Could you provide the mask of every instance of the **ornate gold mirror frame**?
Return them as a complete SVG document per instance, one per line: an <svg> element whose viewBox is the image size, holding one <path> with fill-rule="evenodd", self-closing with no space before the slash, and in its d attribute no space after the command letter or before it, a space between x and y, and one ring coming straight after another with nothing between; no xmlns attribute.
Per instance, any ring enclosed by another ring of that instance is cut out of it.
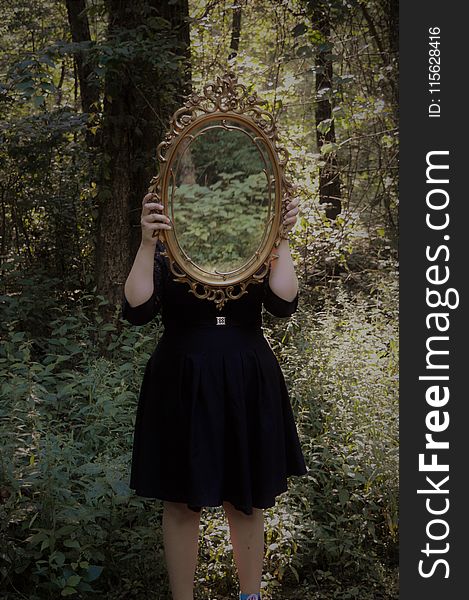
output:
<svg viewBox="0 0 469 600"><path fill-rule="evenodd" d="M248 284L262 282L268 271L273 248L277 247L284 236L283 217L286 211L286 207L292 196L293 186L285 177L285 169L289 153L278 144L278 134L273 115L260 107L267 102L260 100L255 92L248 92L245 86L238 83L234 72L228 72L204 86L202 95L194 92L188 96L183 106L176 111L170 120L170 128L164 139L157 147L157 157L160 165L159 174L152 178L148 191L157 195L157 201L164 207L162 212L174 222L174 216L171 212L168 190L172 173L172 166L180 145L196 128L213 120L230 120L249 128L263 141L272 165L275 195L274 206L270 212L262 240L254 254L241 267L229 272L205 271L186 254L179 244L174 229L160 229L154 232L165 245L164 255L168 257L174 280L182 283L187 282L191 291L197 298L212 300L220 310L228 300L236 300L246 293Z"/></svg>

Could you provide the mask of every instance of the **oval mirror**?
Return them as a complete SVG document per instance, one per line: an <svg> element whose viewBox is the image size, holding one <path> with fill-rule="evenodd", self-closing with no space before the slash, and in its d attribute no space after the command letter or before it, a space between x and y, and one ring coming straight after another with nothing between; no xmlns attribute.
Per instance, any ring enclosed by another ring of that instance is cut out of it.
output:
<svg viewBox="0 0 469 600"><path fill-rule="evenodd" d="M272 248L280 243L282 215L290 198L290 185L285 178L286 152L276 145L276 131L273 117L258 106L262 103L255 94L249 94L231 73L204 87L204 96L192 94L184 106L175 113L171 121L171 130L158 148L158 157L161 163L159 175L152 180L149 191L156 192L173 226L171 230L159 230L159 236L163 240L175 279L190 284L190 291L200 297L214 300L220 309L228 299L235 299L246 293L248 284L262 281L268 270L269 258Z"/></svg>
<svg viewBox="0 0 469 600"><path fill-rule="evenodd" d="M177 241L182 253L195 267L207 275L222 274L233 276L252 261L267 235L275 207L275 184L273 164L263 141L252 128L241 122L219 117L205 122L195 127L179 144L173 158L168 185L169 212Z"/></svg>

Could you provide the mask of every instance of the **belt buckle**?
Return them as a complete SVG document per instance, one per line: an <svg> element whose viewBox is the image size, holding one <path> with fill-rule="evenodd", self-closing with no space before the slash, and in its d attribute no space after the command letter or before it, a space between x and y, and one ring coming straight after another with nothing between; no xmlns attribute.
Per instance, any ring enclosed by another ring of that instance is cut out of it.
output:
<svg viewBox="0 0 469 600"><path fill-rule="evenodd" d="M225 317L223 316L217 316L216 318L217 320L216 324L219 325L225 325Z"/></svg>

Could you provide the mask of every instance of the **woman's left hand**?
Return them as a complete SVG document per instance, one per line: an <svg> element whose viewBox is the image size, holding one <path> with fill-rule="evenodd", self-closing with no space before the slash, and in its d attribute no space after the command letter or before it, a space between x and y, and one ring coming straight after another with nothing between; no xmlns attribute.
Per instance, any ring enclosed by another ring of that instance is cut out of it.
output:
<svg viewBox="0 0 469 600"><path fill-rule="evenodd" d="M298 203L299 205L299 198L294 198L287 204L287 211L288 211L285 215L283 223L284 223L284 230L287 235L290 232L296 223L298 217L297 216L299 212Z"/></svg>

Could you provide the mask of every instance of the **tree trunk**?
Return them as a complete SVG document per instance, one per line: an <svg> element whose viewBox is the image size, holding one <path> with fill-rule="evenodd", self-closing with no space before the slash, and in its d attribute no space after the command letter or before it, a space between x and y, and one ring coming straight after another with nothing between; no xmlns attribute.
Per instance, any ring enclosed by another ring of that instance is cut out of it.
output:
<svg viewBox="0 0 469 600"><path fill-rule="evenodd" d="M330 219L334 219L341 211L341 185L336 153L333 151L324 155L326 164L319 168L319 204L329 204L325 211L326 216ZM316 94L315 113L316 127L325 120L332 118L332 109L331 102L324 91L332 88L333 66L331 56L331 49L318 47L316 51L315 69L316 75ZM314 28L320 32L323 44L328 43L330 36L330 25L328 13L325 8L315 4L312 8L311 17ZM334 120L330 121L330 127L322 133L317 127L316 132L318 150L326 143L336 143Z"/></svg>
<svg viewBox="0 0 469 600"><path fill-rule="evenodd" d="M385 41L381 39L374 21L365 4L360 5L361 9L369 28L371 35L375 42L381 57L382 62L385 67L391 65L396 66L398 58L399 46L399 4L398 0L386 0L384 7L387 24L387 29L388 45L386 46ZM398 126L398 108L399 98L398 79L392 71L385 80L391 91L391 103L395 111L396 126Z"/></svg>
<svg viewBox="0 0 469 600"><path fill-rule="evenodd" d="M232 29L230 47L231 52L228 58L228 62L233 59L237 56L239 50L239 46L241 30L241 19L242 13L241 4L234 6L233 10Z"/></svg>
<svg viewBox="0 0 469 600"><path fill-rule="evenodd" d="M103 134L103 163L99 194L95 267L97 291L112 303L120 303L124 284L141 239L140 219L143 197L147 192L150 181L157 169L156 148L164 135L174 110L181 104L184 92L190 87L189 68L185 63L182 72L162 68L159 61L156 66L143 53L128 59L123 59L107 71L105 79ZM169 49L155 47L154 52L167 52L167 63L175 62L172 52L187 59L188 24L184 20L187 15L187 0L169 4L169 0L136 0L130 3L123 0L108 0L109 22L109 37L111 44L117 35L125 41L130 40L136 44L135 30L139 27L139 36L152 35L151 43L156 45L166 35L175 41ZM155 16L154 12L168 21L168 29L156 31L141 27L149 16Z"/></svg>
<svg viewBox="0 0 469 600"><path fill-rule="evenodd" d="M391 72L391 78L394 83L393 87L394 97L394 101L393 103L396 127L399 127L399 88L398 84L399 54L399 0L389 0L389 14L388 29L390 52L390 62L395 66L395 72Z"/></svg>
<svg viewBox="0 0 469 600"><path fill-rule="evenodd" d="M187 0L176 0L172 2L168 0L154 0L151 3L157 7L162 18L166 19L170 24L172 29L176 34L177 38L182 45L182 51L181 55L184 57L183 74L183 81L176 93L175 99L178 106L183 103L184 97L190 94L192 90L192 76L190 46L189 4Z"/></svg>
<svg viewBox="0 0 469 600"><path fill-rule="evenodd" d="M86 51L77 51L74 56L77 68L80 91L81 105L83 113L96 113L100 111L99 100L99 86L96 80L93 76L93 66L92 62L88 57ZM86 0L66 0L66 4L71 35L73 42L79 43L84 42L91 42L91 38L88 18L86 12ZM92 134L88 128L87 133L87 143L89 148L99 145L100 141L98 137Z"/></svg>

